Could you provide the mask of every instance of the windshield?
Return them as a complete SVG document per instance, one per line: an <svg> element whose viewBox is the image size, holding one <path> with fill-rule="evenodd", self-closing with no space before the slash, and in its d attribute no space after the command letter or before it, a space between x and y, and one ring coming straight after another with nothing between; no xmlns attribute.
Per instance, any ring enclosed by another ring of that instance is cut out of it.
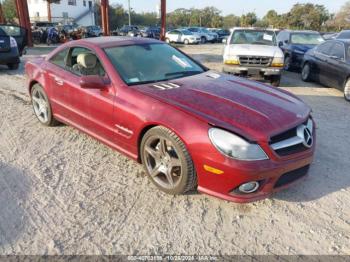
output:
<svg viewBox="0 0 350 262"><path fill-rule="evenodd" d="M337 37L339 39L350 39L350 31L343 31L345 32L341 32Z"/></svg>
<svg viewBox="0 0 350 262"><path fill-rule="evenodd" d="M13 36L15 37L17 36L21 36L21 31L20 27L7 25L1 25L0 27L0 31L1 29L9 36ZM0 32L1 35L1 31Z"/></svg>
<svg viewBox="0 0 350 262"><path fill-rule="evenodd" d="M241 44L260 45L276 45L276 39L275 35L273 31L257 30L237 30L233 33L230 44Z"/></svg>
<svg viewBox="0 0 350 262"><path fill-rule="evenodd" d="M154 43L152 44L148 44L124 46L106 48L105 51L111 62L124 81L129 85L152 83L174 79L197 74L204 72L206 70L191 59L174 48L165 44Z"/></svg>
<svg viewBox="0 0 350 262"><path fill-rule="evenodd" d="M180 31L185 35L193 35L193 33L191 31L185 30Z"/></svg>
<svg viewBox="0 0 350 262"><path fill-rule="evenodd" d="M323 42L324 42L324 40L320 34L300 33L295 33L291 35L291 42L292 44L311 45L317 45Z"/></svg>

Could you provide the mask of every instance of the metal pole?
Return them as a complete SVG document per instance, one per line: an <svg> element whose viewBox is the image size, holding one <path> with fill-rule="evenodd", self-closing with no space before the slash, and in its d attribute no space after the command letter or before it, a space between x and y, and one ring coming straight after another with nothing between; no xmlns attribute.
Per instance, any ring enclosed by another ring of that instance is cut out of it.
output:
<svg viewBox="0 0 350 262"><path fill-rule="evenodd" d="M160 37L163 42L165 40L166 30L166 0L161 0L161 35Z"/></svg>
<svg viewBox="0 0 350 262"><path fill-rule="evenodd" d="M24 20L23 22L25 29L26 27L27 35L27 46L31 47L33 46L32 35L31 27L30 18L29 14L27 1L22 1L23 16Z"/></svg>
<svg viewBox="0 0 350 262"><path fill-rule="evenodd" d="M107 18L106 9L107 0L101 0L101 20L103 32L103 35L106 36L108 35Z"/></svg>
<svg viewBox="0 0 350 262"><path fill-rule="evenodd" d="M128 0L128 14L129 22L129 26L131 26L131 11L130 0Z"/></svg>
<svg viewBox="0 0 350 262"><path fill-rule="evenodd" d="M51 17L51 1L48 0L47 3L47 8L48 18L48 22L51 22L52 18Z"/></svg>

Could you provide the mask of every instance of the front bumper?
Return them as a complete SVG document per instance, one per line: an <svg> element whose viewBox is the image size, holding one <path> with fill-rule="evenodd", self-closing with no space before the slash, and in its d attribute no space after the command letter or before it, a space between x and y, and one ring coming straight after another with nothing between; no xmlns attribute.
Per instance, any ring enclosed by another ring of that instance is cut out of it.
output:
<svg viewBox="0 0 350 262"><path fill-rule="evenodd" d="M277 76L281 75L282 71L282 68L274 67L254 67L238 66L224 65L224 69L223 67L224 72L233 74L241 76L245 76L249 77L253 76L254 77L258 76L263 77L273 76Z"/></svg>
<svg viewBox="0 0 350 262"><path fill-rule="evenodd" d="M17 47L15 48L11 48L11 51L9 52L0 52L0 64L4 65L11 64L15 64L20 63L19 53Z"/></svg>
<svg viewBox="0 0 350 262"><path fill-rule="evenodd" d="M255 161L240 161L228 158L211 150L200 157L193 157L198 161L195 161L196 170L198 177L198 191L223 199L239 203L247 203L263 199L268 197L275 192L279 191L288 187L305 177L313 160L315 149L315 142L313 147L303 152L284 157L278 156L270 147L268 143L259 144L269 156L269 160ZM259 189L255 193L246 194L242 193L237 190L240 185L253 181L258 181L260 185ZM215 174L205 170L204 165L209 166L222 171L222 174ZM316 143L316 134L314 128L314 140Z"/></svg>

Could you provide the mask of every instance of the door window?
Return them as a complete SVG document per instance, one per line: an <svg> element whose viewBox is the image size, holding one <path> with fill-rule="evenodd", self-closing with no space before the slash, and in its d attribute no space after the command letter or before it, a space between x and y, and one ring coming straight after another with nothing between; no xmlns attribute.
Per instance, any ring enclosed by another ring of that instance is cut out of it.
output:
<svg viewBox="0 0 350 262"><path fill-rule="evenodd" d="M338 42L334 44L331 50L330 55L330 56L335 57L338 59L344 60L345 59L344 54L345 56L345 52L344 45L341 43Z"/></svg>
<svg viewBox="0 0 350 262"><path fill-rule="evenodd" d="M333 46L333 42L327 42L323 44L321 44L321 45L317 47L317 52L318 52L325 55L329 55L330 53L331 47Z"/></svg>
<svg viewBox="0 0 350 262"><path fill-rule="evenodd" d="M70 52L67 63L69 70L73 73L79 76L96 75L101 76L105 76L105 71L101 63L96 55L90 50L86 48L80 47L74 47Z"/></svg>
<svg viewBox="0 0 350 262"><path fill-rule="evenodd" d="M68 52L68 49L65 49L59 52L55 55L49 60L51 63L56 65L62 68L65 68L66 66L66 60Z"/></svg>

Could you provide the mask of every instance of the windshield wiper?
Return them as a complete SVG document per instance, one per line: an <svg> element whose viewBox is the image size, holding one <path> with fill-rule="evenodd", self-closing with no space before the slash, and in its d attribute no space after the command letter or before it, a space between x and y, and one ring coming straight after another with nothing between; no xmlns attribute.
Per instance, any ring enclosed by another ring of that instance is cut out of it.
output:
<svg viewBox="0 0 350 262"><path fill-rule="evenodd" d="M177 75L184 76L189 76L202 73L202 71L196 71L192 70L194 71L182 71L169 73L165 74L166 77L173 76L179 76Z"/></svg>

